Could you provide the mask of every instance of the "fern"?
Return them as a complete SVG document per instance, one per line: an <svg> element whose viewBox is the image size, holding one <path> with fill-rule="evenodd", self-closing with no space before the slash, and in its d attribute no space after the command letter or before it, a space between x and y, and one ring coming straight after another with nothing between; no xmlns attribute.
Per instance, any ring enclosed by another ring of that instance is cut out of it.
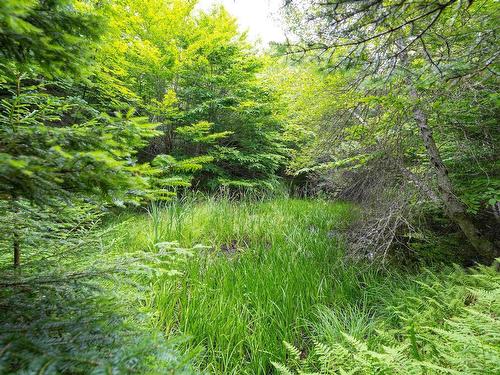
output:
<svg viewBox="0 0 500 375"><path fill-rule="evenodd" d="M402 327L393 330L383 324L375 331L377 336L371 345L343 332L345 343L327 344L315 341L313 352L296 373L301 374L307 370L305 363L319 370L320 374L456 374L496 374L500 372L500 279L493 267L480 267L470 273L457 269L445 279L441 279L432 274L427 277L428 283L419 283L420 288L416 296L402 295L403 301L387 309L396 313L399 321L406 324ZM282 373L293 373L290 366L286 367L280 366ZM288 351L296 354L295 348L287 346Z"/></svg>
<svg viewBox="0 0 500 375"><path fill-rule="evenodd" d="M271 362L272 364L278 372L279 374L284 375L294 375L291 370L290 370L284 365L280 363L275 362Z"/></svg>
<svg viewBox="0 0 500 375"><path fill-rule="evenodd" d="M300 361L301 357L301 353L300 350L291 344L285 341L283 342L288 352L292 357L295 361Z"/></svg>

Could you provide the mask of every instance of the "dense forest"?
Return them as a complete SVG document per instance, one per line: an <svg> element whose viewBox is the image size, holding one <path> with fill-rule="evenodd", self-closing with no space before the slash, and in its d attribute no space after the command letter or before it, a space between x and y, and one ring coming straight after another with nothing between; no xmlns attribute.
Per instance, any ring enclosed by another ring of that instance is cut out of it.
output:
<svg viewBox="0 0 500 375"><path fill-rule="evenodd" d="M0 374L500 374L500 156L499 40L500 2L493 0L281 0L277 15L287 40L265 44L253 41L221 4L204 11L197 0L1 0L0 13Z"/></svg>

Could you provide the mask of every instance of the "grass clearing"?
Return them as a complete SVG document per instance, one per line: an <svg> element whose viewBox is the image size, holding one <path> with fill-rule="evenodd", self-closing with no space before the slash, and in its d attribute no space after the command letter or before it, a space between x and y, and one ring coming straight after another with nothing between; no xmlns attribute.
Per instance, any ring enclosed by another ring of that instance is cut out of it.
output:
<svg viewBox="0 0 500 375"><path fill-rule="evenodd" d="M283 361L286 355L283 339L306 349L310 344L310 323L325 320L320 306L347 306L355 314L360 315L364 308L364 294L361 279L376 276L373 272L363 271L358 267L346 266L343 260L341 232L352 219L355 211L350 204L311 200L282 199L258 202L236 202L226 199L210 199L199 201L189 199L182 202L172 202L160 207L152 207L147 215L135 217L129 222L123 244L127 251L133 251L147 243L178 241L180 246L189 248L202 243L210 248L198 251L193 258L182 266L183 276L163 278L154 285L151 301L159 327L171 336L178 335L188 336L184 350L202 350L198 360L199 368L217 374L260 374L269 373L272 361ZM365 324L363 319L356 324Z"/></svg>
<svg viewBox="0 0 500 375"><path fill-rule="evenodd" d="M120 234L113 237L122 239L113 245L117 253L159 252L155 244L163 242L177 242L179 247L194 250L194 255L175 265L181 274L159 276L154 283L144 286L142 300L145 310L153 316L151 330L163 332L171 339L181 338L179 349L190 358L194 357L194 366L199 371L214 374L276 374L273 364L287 364L291 370L302 368L317 371L323 357L328 363L336 358L329 348L349 347L354 339L376 349L388 343L396 346L408 339L414 345L422 345L413 341L416 327L440 327L456 306L463 304L461 294L466 291L456 270L449 267L440 268L439 272L427 271L416 274L391 268L390 272L365 264L345 260L342 233L356 215L357 208L345 203L334 203L321 200L276 199L259 201L206 198L191 198L150 207L147 212L118 218ZM428 292L428 282L452 279L439 297L436 308L425 299L416 298ZM365 360L368 370L360 373L370 373L377 365ZM446 290L456 290L457 295L446 296ZM322 357L318 352L321 348L329 351Z"/></svg>
<svg viewBox="0 0 500 375"><path fill-rule="evenodd" d="M389 375L408 368L423 373L435 366L458 371L463 368L477 374L485 364L492 369L500 368L498 352L490 343L498 343L498 272L488 268L470 275L459 267L436 267L434 271L420 269L418 273L392 267L386 270L345 258L343 234L358 212L351 204L281 198L257 201L192 197L151 206L146 210L113 216L93 237L86 237L90 250L78 254L80 267L98 258L103 269L110 267L110 274L97 281L103 298L110 301L98 310L113 312L124 318L109 326L111 341L126 342L123 351L119 346L100 366L107 369L116 358L129 358L123 368L148 369L148 374L176 373L245 374L261 374L313 372L335 375L340 368L368 375L382 367ZM475 315L482 319L475 324Z"/></svg>
<svg viewBox="0 0 500 375"><path fill-rule="evenodd" d="M500 275L495 266L481 266L466 270L459 267L448 267L440 273L426 271L408 280L401 280L384 291L385 300L377 306L377 319L371 320L370 340L350 334L348 329L338 329L338 315L343 316L339 311L325 310L327 318L318 325L314 348L304 358L296 354L301 352L292 345L286 344L289 354L286 365L281 363L274 364L278 374L286 375L313 374L331 375L352 373L359 374L475 374L500 374ZM358 314L349 315L345 322L356 322ZM332 341L329 336L329 332L340 333Z"/></svg>

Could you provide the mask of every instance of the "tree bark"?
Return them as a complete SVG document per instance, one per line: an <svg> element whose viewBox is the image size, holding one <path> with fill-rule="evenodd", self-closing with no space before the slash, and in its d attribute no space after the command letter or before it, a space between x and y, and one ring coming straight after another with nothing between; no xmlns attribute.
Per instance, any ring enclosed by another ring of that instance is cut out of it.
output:
<svg viewBox="0 0 500 375"><path fill-rule="evenodd" d="M467 213L465 205L460 201L454 193L453 186L449 177L447 168L444 164L434 139L432 130L428 124L428 119L426 113L416 103L413 112L413 116L419 128L420 134L431 165L436 175L437 182L439 193L447 215L450 219L458 225L471 244L482 258L488 261L493 261L496 255L493 243L483 236L471 219ZM410 95L416 102L418 99L418 95L415 87L410 87Z"/></svg>
<svg viewBox="0 0 500 375"><path fill-rule="evenodd" d="M13 264L14 268L19 268L21 264L21 259L20 261L21 253L20 246L19 235L16 229L14 227L13 236Z"/></svg>
<svg viewBox="0 0 500 375"><path fill-rule="evenodd" d="M18 196L12 196L10 203L10 209L13 216L12 225L13 223L12 230L12 238L13 260L13 268L19 268L21 264L21 243L19 230L20 224L19 215Z"/></svg>
<svg viewBox="0 0 500 375"><path fill-rule="evenodd" d="M417 176L403 166L399 164L399 169L403 176L404 176L415 184L418 189L434 202L437 203L441 201L432 188L431 188L423 181Z"/></svg>

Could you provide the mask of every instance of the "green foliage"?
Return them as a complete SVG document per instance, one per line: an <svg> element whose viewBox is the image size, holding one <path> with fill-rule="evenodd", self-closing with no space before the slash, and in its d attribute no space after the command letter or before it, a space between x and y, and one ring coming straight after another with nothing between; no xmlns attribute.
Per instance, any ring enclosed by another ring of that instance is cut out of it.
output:
<svg viewBox="0 0 500 375"><path fill-rule="evenodd" d="M340 261L342 251L340 241L332 238L331 231L339 230L348 224L352 209L349 205L283 199L263 202L237 202L226 199L203 199L199 201L187 198L182 202L167 202L154 221L147 217L135 217L130 220L128 238L123 245L123 251L129 252L145 243L148 228L156 228L160 242L178 241L181 248L192 248L201 243L207 247L193 250L194 255L182 266L174 268L183 273L174 278L166 277L154 285L151 304L158 319L158 327L170 336L184 335L190 338L181 347L188 352L201 350L201 355L194 360L198 369L227 374L263 374L272 370L270 361L284 361L285 355L282 340L308 345L303 328L304 319L309 318L317 303L332 304L355 300L360 296L355 272Z"/></svg>
<svg viewBox="0 0 500 375"><path fill-rule="evenodd" d="M452 374L461 373L472 374L497 373L500 369L500 360L499 342L500 323L498 317L500 310L499 300L500 280L494 267L482 267L468 272L458 269L450 274L442 275L428 274L425 282L419 281L417 293L410 289L397 291L390 302L384 304L384 309L392 314L391 320L380 321L375 329L375 336L367 343L348 334L343 333L344 339L328 345L317 341L309 358L290 368L277 364L276 367L279 372L285 374L295 373L302 374L310 370L320 374L344 374L348 373L365 374L381 373L390 374L416 374L435 373ZM296 349L286 344L291 356L296 358Z"/></svg>
<svg viewBox="0 0 500 375"><path fill-rule="evenodd" d="M0 68L0 90L2 97L0 108L1 140L0 149L0 194L2 199L13 200L23 198L39 204L50 204L53 199L70 199L77 194L85 194L92 199L103 199L120 203L124 201L138 201L145 197L152 197L147 177L154 172L149 166L136 163L135 156L139 148L143 147L148 139L157 134L154 126L143 118L132 117L133 109L112 114L99 110L99 105L92 105L80 90L95 64L89 53L103 29L98 25L101 21L90 4L76 1L32 1L15 4L8 2L2 4L1 17L5 25L2 36L7 42L1 46L4 59Z"/></svg>
<svg viewBox="0 0 500 375"><path fill-rule="evenodd" d="M116 101L103 105L109 98L104 90L99 91L101 102L86 94L96 62L91 58L101 31L101 19L89 2L69 1L7 1L0 4L0 98L0 226L2 234L0 241L0 348L0 373L69 373L140 372L148 366L154 372L183 371L184 366L161 336L156 337L143 329L149 320L140 316L135 293L127 294L125 285L112 289L107 286L123 265L108 253L109 247L103 244L104 232L95 230L106 204L123 205L126 201L136 204L153 197L150 180L157 172L148 164L137 164L136 154L156 132L153 124L143 117L133 117L134 111L125 105L115 106ZM130 265L121 281L131 279L138 268ZM133 263L134 259L121 259L125 263Z"/></svg>
<svg viewBox="0 0 500 375"><path fill-rule="evenodd" d="M8 374L54 374L69 373L73 374L128 373L145 372L158 374L170 371L181 374L193 373L175 349L176 342L168 342L160 335L149 331L150 318L141 307L142 287L155 280L150 268L161 273L166 266L170 272L172 264L164 259L142 256L139 252L130 257L112 255L112 245L123 236L123 226L97 228L102 215L90 204L82 204L64 207L29 210L29 202L19 201L25 210L16 213L15 220L22 220L23 229L20 234L24 240L23 250L26 258L22 265L22 271L12 269L5 253L0 253L0 348L0 372ZM13 216L2 217L2 228L8 230Z"/></svg>
<svg viewBox="0 0 500 375"><path fill-rule="evenodd" d="M284 87L299 87L297 105L292 105L288 117L292 124L308 108L314 137L294 159L291 170L299 175L297 180L309 180L316 190L339 198L356 200L370 207L371 216L361 223L357 241L353 241L353 252L383 256L426 246L424 232L434 232L434 238L449 234L461 236L468 239L475 252L464 247L460 256L465 259L491 262L498 253L494 251L498 237L493 228L498 221L498 205L496 201L499 173L497 160L499 131L496 125L498 116L498 61L496 25L499 3L488 1L414 1L410 3L354 1L305 2L290 0L285 8L289 29L298 42L288 46L288 53L302 60L315 59L305 66L295 65L301 76L313 76L316 81L312 90L296 84L300 77L285 83ZM449 220L434 220L436 211ZM310 65L323 69L320 73L310 69Z"/></svg>
<svg viewBox="0 0 500 375"><path fill-rule="evenodd" d="M206 144L214 144L217 140L225 138L233 133L228 131L216 133L211 133L214 124L206 121L202 121L189 126L183 126L176 128L176 132L183 140L197 144L197 143Z"/></svg>
<svg viewBox="0 0 500 375"><path fill-rule="evenodd" d="M58 75L64 72L72 71L74 73L83 72L88 65L89 54L102 29L101 19L85 1L61 0L42 1L38 0L4 0L0 5L0 55L2 62L15 61L23 66L40 68L45 72Z"/></svg>
<svg viewBox="0 0 500 375"><path fill-rule="evenodd" d="M499 172L497 160L499 138L497 89L498 85L498 56L493 45L498 44L498 37L494 31L499 4L489 1L465 2L416 1L408 4L404 3L357 1L301 2L291 0L287 9L290 28L300 42L289 47L288 52L305 60L314 56L314 61L295 65L283 73L292 77L288 80L280 78L278 85L290 104L286 122L313 133L296 154L289 168L298 181L306 181L315 191L338 198L358 201L371 208L372 216L361 223L357 236L361 241L361 253L384 256L425 247L430 233L443 238L443 234L467 237L476 253L463 246L461 257L481 261L476 255L480 253L478 241L470 238L479 233L489 249L497 247L498 237L493 229L498 220L498 197ZM461 217L476 228L467 234L457 216ZM461 215L452 215L450 200L461 211ZM417 111L425 118L425 124L416 118ZM488 250L490 260L499 254ZM314 83L304 88L303 79ZM353 250L359 241L353 241Z"/></svg>
<svg viewBox="0 0 500 375"><path fill-rule="evenodd" d="M386 373L500 373L498 270L483 267L468 271L447 269L416 275L391 269L381 270L345 256L344 246L361 243L361 255L373 259L373 241L385 257L392 243L403 252L405 263L415 249L451 258L428 240L456 230L443 217L443 184L436 184L436 171L449 179L451 197L458 196L474 219L495 235L500 197L498 154L498 1L287 1L291 27L304 43L300 57L319 56L319 61L296 64L258 52L221 5L207 12L197 11L198 0L3 0L0 4L0 354L0 373L81 374L121 373L182 374L205 371L221 374L270 374L274 368L283 374ZM371 231L347 240L343 233L359 211L353 205L320 200L262 199L279 193L283 176L289 176L305 196L311 192L362 202L368 214L377 206L387 214L372 221ZM429 136L416 125L415 110L424 113L448 172L436 170L436 158L428 155ZM190 190L217 192L216 197L192 196Z"/></svg>
<svg viewBox="0 0 500 375"><path fill-rule="evenodd" d="M101 49L98 57L107 73L102 82L96 81L98 87L112 81L116 91L115 97L124 97L138 108L141 114L160 124L161 135L155 138L141 155L144 160L151 160L162 154L170 155L178 161L207 155L213 158L202 169L184 171L183 179L193 178L193 185L201 189L217 189L226 181L249 181L264 188L276 185L276 176L285 163L286 150L281 138L282 126L277 117L277 101L271 89L258 75L263 69L264 59L258 57L252 47L238 31L235 20L221 7L215 7L210 13L193 13L194 2L170 1L162 2L129 0L125 2L113 4L108 11L110 29L105 38L108 47ZM224 186L241 187L241 184L226 184Z"/></svg>
<svg viewBox="0 0 500 375"><path fill-rule="evenodd" d="M107 196L111 199L127 200L124 194L134 191L145 191L148 187L147 178L148 168L134 163L134 155L137 149L143 145L147 138L154 135L154 127L142 118L132 118L131 114L111 116L96 111L81 99L73 97L61 97L52 93L56 90L64 88L63 83L56 82L42 82L32 75L12 71L13 76L3 75L0 90L8 96L0 103L0 120L2 124L0 130L2 141L1 151L0 183L1 195L16 198L20 197L41 203L46 203L53 197L68 197L75 192L87 193L93 196Z"/></svg>

